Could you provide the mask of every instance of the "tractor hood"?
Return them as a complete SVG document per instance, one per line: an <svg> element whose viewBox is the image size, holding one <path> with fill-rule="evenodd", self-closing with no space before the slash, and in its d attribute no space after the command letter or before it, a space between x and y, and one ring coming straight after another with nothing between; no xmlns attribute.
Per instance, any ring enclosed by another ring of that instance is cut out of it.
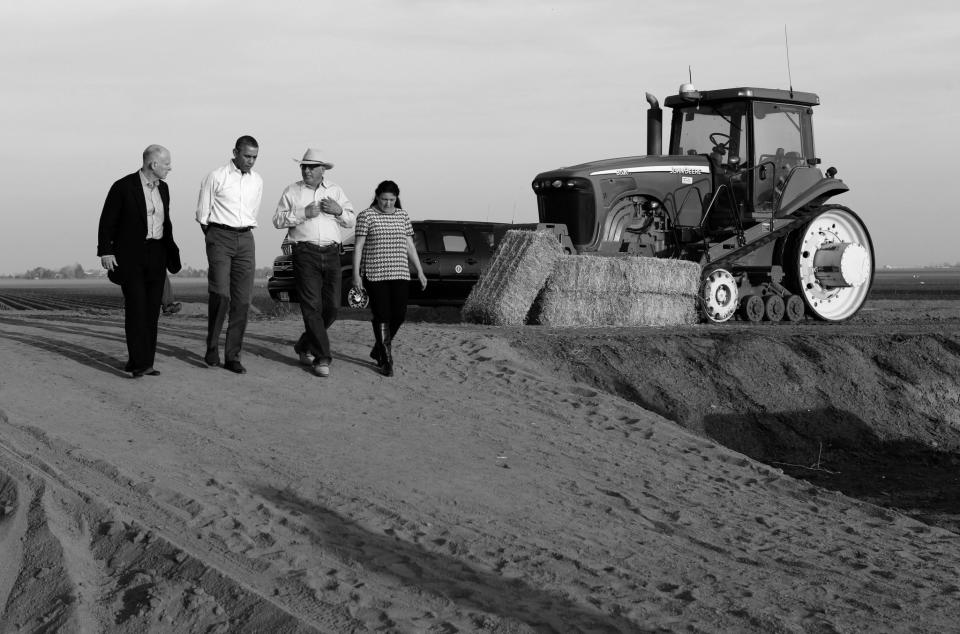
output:
<svg viewBox="0 0 960 634"><path fill-rule="evenodd" d="M706 157L697 155L691 156L638 156L607 159L558 168L538 175L535 181L568 177L582 177L586 178L609 175L618 176L648 172L656 173L693 174L709 173L709 163Z"/></svg>
<svg viewBox="0 0 960 634"><path fill-rule="evenodd" d="M703 192L709 192L711 176L709 162L706 156L636 156L596 161L560 168L539 174L531 185L538 198L538 216L541 223L566 225L571 240L579 252L596 250L620 230L625 214L632 214L635 197L641 196L662 202L668 200L679 213L675 215L675 221L694 224L699 221Z"/></svg>

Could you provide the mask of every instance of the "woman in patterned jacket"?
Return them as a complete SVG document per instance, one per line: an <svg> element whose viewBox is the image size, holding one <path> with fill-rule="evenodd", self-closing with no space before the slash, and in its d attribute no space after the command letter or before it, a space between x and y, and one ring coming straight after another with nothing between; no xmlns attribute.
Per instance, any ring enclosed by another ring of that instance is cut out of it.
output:
<svg viewBox="0 0 960 634"><path fill-rule="evenodd" d="M413 232L409 216L402 208L397 184L388 180L378 184L371 206L357 215L355 231L356 238L353 265L353 286L365 290L369 296L376 344L370 353L384 376L393 376L392 340L405 319L409 292L411 265L416 269L421 288L425 289L427 283L413 239Z"/></svg>

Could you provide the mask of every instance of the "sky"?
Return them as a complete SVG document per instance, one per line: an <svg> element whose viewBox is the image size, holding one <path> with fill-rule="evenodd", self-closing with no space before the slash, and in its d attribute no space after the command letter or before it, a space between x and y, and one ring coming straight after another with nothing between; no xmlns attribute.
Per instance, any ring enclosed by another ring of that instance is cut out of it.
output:
<svg viewBox="0 0 960 634"><path fill-rule="evenodd" d="M140 168L142 149L156 142L172 151L171 215L184 266L206 268L202 235L194 217L199 184L206 174L229 160L235 138L249 133L261 144L257 167L265 182L256 235L258 267L270 266L284 236L270 222L283 188L301 177L295 160L309 147L322 148L336 165L326 176L341 186L358 210L368 206L378 181L395 180L411 218L536 222L538 213L530 182L539 172L591 160L645 154L646 91L663 100L689 78L701 90L746 86L795 89L820 95L814 118L817 154L851 189L833 200L856 211L871 232L878 267L960 262L960 219L953 154L960 148L960 4L950 0L901 2L857 0L758 1L522 0L169 1L161 3L96 0L7 0L0 5L0 133L0 275L76 264L97 269L97 222L110 183Z"/></svg>

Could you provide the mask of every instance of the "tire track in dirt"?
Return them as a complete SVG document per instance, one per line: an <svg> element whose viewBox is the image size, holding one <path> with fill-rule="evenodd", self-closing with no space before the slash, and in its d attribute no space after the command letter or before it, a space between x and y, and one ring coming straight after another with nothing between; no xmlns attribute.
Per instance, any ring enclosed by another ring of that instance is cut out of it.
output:
<svg viewBox="0 0 960 634"><path fill-rule="evenodd" d="M30 524L25 534L25 552L32 554L19 560L20 577L7 599L3 623L25 623L36 616L37 604L51 606L41 618L60 627L90 631L112 631L114 627L152 624L172 631L301 631L350 629L358 623L332 609L318 620L291 613L264 595L250 591L248 583L261 588L275 587L271 576L259 576L247 561L219 548L217 542L194 530L166 508L155 502L143 483L128 478L110 465L86 459L80 451L50 439L32 429L17 429L0 416L4 441L0 446L0 473L11 479L22 492L34 492L27 511ZM9 439L17 435L32 448L24 452ZM48 579L60 579L60 585L49 585Z"/></svg>

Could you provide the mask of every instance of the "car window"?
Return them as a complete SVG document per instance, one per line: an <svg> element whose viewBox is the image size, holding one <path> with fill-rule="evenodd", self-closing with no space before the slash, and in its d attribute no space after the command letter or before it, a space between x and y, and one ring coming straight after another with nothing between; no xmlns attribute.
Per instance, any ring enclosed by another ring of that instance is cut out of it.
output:
<svg viewBox="0 0 960 634"><path fill-rule="evenodd" d="M463 252L467 251L467 242L463 233L461 232L446 231L442 233L442 238L443 250L446 252Z"/></svg>
<svg viewBox="0 0 960 634"><path fill-rule="evenodd" d="M487 245L490 250L493 250L495 243L495 239L494 235L492 231L483 231L480 232L485 244Z"/></svg>
<svg viewBox="0 0 960 634"><path fill-rule="evenodd" d="M418 252L422 252L427 250L426 239L424 230L415 230L413 236L415 247Z"/></svg>

